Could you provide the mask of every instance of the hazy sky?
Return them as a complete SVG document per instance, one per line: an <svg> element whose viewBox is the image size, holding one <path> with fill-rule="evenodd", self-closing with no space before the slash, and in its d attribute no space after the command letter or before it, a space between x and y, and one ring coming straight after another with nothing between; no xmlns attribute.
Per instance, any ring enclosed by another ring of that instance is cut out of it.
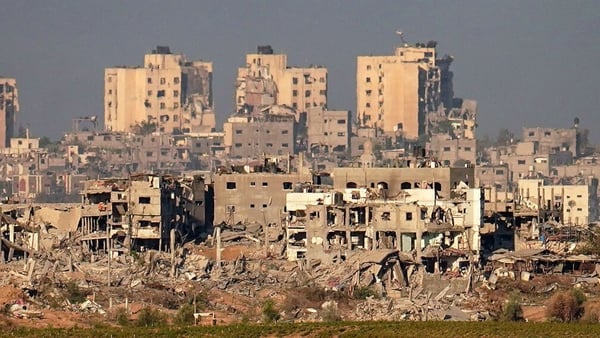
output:
<svg viewBox="0 0 600 338"><path fill-rule="evenodd" d="M169 45L172 51L185 53L190 59L211 60L214 64L214 93L219 125L232 111L235 74L246 53L255 51L258 44L271 44L276 52L286 53L290 64L301 66L312 64L325 65L329 70L329 109L356 109L355 89L356 55L390 55L400 42L394 31L402 29L408 42L438 40L438 53L454 55L454 95L479 101L479 133L495 137L499 128L508 128L519 133L522 126L570 127L575 116L580 117L583 127L590 128L593 142L600 142L600 1L481 1L353 1L282 1L219 0L211 1L114 1L60 0L16 1L0 0L0 75L17 78L21 107L18 123L29 126L35 136L48 135L55 139L71 128L71 119L76 116L103 115L103 73L105 66L142 64L144 54L158 45Z"/></svg>

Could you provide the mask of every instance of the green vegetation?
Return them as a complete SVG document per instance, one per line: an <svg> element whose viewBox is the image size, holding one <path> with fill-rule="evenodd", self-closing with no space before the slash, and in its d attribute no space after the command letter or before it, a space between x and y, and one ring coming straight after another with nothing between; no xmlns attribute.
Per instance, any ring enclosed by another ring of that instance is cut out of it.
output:
<svg viewBox="0 0 600 338"><path fill-rule="evenodd" d="M70 281L65 285L66 291L66 297L69 301L70 303L74 304L81 303L85 301L88 294L87 292L82 291L76 283L72 281Z"/></svg>
<svg viewBox="0 0 600 338"><path fill-rule="evenodd" d="M519 292L515 290L510 296L503 308L502 317L501 315L501 320L506 321L519 321L523 319L523 313L521 305L521 297Z"/></svg>
<svg viewBox="0 0 600 338"><path fill-rule="evenodd" d="M564 322L570 322L575 321L583 315L584 305L586 298L582 291L578 289L571 289L573 290L555 293L548 301L546 305L547 316L553 320Z"/></svg>
<svg viewBox="0 0 600 338"><path fill-rule="evenodd" d="M593 255L600 255L600 229L596 228L594 230L586 234L587 236L586 240L583 243L579 244L576 250L576 254Z"/></svg>
<svg viewBox="0 0 600 338"><path fill-rule="evenodd" d="M369 297L374 297L374 298L379 300L380 296L377 292L377 291L370 287L362 287L354 290L352 295L354 299L358 299L363 300L368 298Z"/></svg>
<svg viewBox="0 0 600 338"><path fill-rule="evenodd" d="M195 321L194 318L194 308L192 304L185 304L180 307L180 308L175 316L174 321L175 324L180 325L193 325Z"/></svg>
<svg viewBox="0 0 600 338"><path fill-rule="evenodd" d="M263 302L262 310L263 318L264 322L269 323L277 322L280 318L280 314L278 310L276 309L274 301L272 299L268 299Z"/></svg>
<svg viewBox="0 0 600 338"><path fill-rule="evenodd" d="M444 337L503 337L600 337L600 325L583 323L574 324L554 323L476 322L451 322L433 321L431 322L338 322L316 323L281 323L264 325L246 324L238 324L222 326L191 326L177 327L173 326L151 327L106 327L86 329L82 328L60 329L51 328L41 329L23 328L1 331L0 337L91 337L96 338L107 337L253 337L274 336L347 337Z"/></svg>
<svg viewBox="0 0 600 338"><path fill-rule="evenodd" d="M125 308L119 308L115 311L114 315L114 319L118 325L123 326L128 326L130 323L130 319Z"/></svg>
<svg viewBox="0 0 600 338"><path fill-rule="evenodd" d="M166 325L166 315L165 315L157 309L154 309L150 307L146 307L141 310L135 323L137 327L158 327Z"/></svg>

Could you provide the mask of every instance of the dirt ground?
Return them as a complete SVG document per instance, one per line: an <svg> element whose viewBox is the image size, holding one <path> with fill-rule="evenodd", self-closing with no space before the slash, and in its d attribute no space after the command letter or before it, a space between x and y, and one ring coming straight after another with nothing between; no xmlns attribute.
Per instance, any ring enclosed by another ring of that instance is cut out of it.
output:
<svg viewBox="0 0 600 338"><path fill-rule="evenodd" d="M543 322L547 320L545 310L546 312L546 310L545 306L522 306L523 313L523 317L526 321L531 322Z"/></svg>

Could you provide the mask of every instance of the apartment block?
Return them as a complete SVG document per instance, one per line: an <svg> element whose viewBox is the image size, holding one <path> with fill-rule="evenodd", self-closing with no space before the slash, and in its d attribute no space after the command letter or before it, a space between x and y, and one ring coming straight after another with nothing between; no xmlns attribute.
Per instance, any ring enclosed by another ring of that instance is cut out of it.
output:
<svg viewBox="0 0 600 338"><path fill-rule="evenodd" d="M308 147L311 153L316 154L345 153L350 151L351 121L351 111L343 110L336 111L332 110L328 110L323 107L315 107L309 109L307 113L307 137Z"/></svg>
<svg viewBox="0 0 600 338"><path fill-rule="evenodd" d="M441 134L433 135L428 145L429 154L433 156L445 166L461 166L475 164L476 158L476 139L460 138L452 138L448 135Z"/></svg>
<svg viewBox="0 0 600 338"><path fill-rule="evenodd" d="M334 189L341 190L348 188L352 189L362 187L383 189L388 196L395 196L402 193L404 189L435 189L440 197L449 197L452 190L462 182L469 188L474 188L475 176L474 168L449 168L430 166L431 167L413 168L334 168L332 174L334 185Z"/></svg>
<svg viewBox="0 0 600 338"><path fill-rule="evenodd" d="M257 157L263 154L272 155L294 154L295 130L295 119L293 110L285 107L276 106L271 109L260 113L252 115L243 113L231 115L224 124L224 145L225 151L231 158L253 157Z"/></svg>
<svg viewBox="0 0 600 338"><path fill-rule="evenodd" d="M212 62L202 61L188 61L184 55L171 53L169 47L159 46L145 57L143 66L124 66L105 69L104 118L106 129L112 131L124 131L141 132L156 131L168 133L184 133L211 132L215 127L215 121L212 88Z"/></svg>
<svg viewBox="0 0 600 338"><path fill-rule="evenodd" d="M572 185L554 184L550 182L546 182L542 179L523 179L518 181L518 200L522 205L531 209L540 211L542 219L546 220L551 215L557 215L554 221L577 226L586 226L591 222L597 221L598 217L598 199L597 195L598 179L593 179L587 184L576 184Z"/></svg>
<svg viewBox="0 0 600 338"><path fill-rule="evenodd" d="M275 104L289 106L297 111L296 119L298 122L300 113L305 112L312 107L327 107L327 69L321 66L297 67L287 65L287 54L275 54L271 46L258 46L256 53L246 55L246 64L238 69L235 98L235 108L237 112L243 111L250 112L257 111L262 107Z"/></svg>
<svg viewBox="0 0 600 338"><path fill-rule="evenodd" d="M427 119L427 113L437 111L442 105L448 108L452 107L452 73L448 70L453 58L447 57L436 59L436 42L432 41L426 44L404 45L396 48L394 55L388 56L357 56L357 104L356 111L361 125L380 128L385 133L402 135L408 139L416 139L426 131Z"/></svg>
<svg viewBox="0 0 600 338"><path fill-rule="evenodd" d="M537 127L535 128L523 128L523 133L522 137L524 142L534 142L536 146L536 153L548 154L555 153L562 151L570 151L575 156L577 156L577 128L545 128Z"/></svg>

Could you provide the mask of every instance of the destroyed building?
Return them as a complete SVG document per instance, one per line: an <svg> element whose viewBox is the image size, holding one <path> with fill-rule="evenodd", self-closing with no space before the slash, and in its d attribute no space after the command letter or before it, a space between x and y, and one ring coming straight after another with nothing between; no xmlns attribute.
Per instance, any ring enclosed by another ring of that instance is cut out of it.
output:
<svg viewBox="0 0 600 338"><path fill-rule="evenodd" d="M418 163L414 163L413 167L399 168L386 168L372 167L354 168L346 167L334 168L332 174L335 190L342 190L348 188L356 188L365 187L374 189L381 187L385 192L389 198L401 194L403 190L415 188L432 188L436 190L441 197L447 198L451 197L452 188L456 188L461 181L470 188L474 188L475 179L474 174L474 168L464 167L460 168L442 167L434 161L428 161L423 159Z"/></svg>
<svg viewBox="0 0 600 338"><path fill-rule="evenodd" d="M5 148L10 146L10 139L15 136L15 128L16 116L19 110L19 94L15 79L11 78L7 78L0 76L0 148Z"/></svg>
<svg viewBox="0 0 600 338"><path fill-rule="evenodd" d="M300 113L305 112L312 107L327 107L327 68L320 66L297 67L287 65L287 54L275 54L273 48L269 45L257 47L257 52L246 55L245 63L238 71L235 94L235 102L236 112L245 111L251 113L260 111L261 107L268 105L285 105L294 109L296 121L300 121Z"/></svg>
<svg viewBox="0 0 600 338"><path fill-rule="evenodd" d="M160 172L179 175L185 171L211 168L213 158L224 156L223 139L223 133L212 132L208 133L186 134L173 135L161 133L152 133L145 135L136 135L131 133L119 132L78 131L65 134L64 145L69 148L73 148L71 159L78 166L72 166L73 170L93 176L110 177L126 175L130 172Z"/></svg>
<svg viewBox="0 0 600 338"><path fill-rule="evenodd" d="M201 179L192 182L193 186L184 188L180 181L170 176L162 176L141 174L132 176L128 179L110 179L87 181L84 193L84 205L91 205L100 211L100 215L91 215L92 219L88 221L81 221L82 232L90 238L100 241L113 241L113 246L128 249L136 249L149 248L165 250L173 233L180 242L191 234L195 228L203 227L205 222L205 211L199 210L205 206L204 186ZM191 209L186 211L185 204ZM92 226L87 228L88 223Z"/></svg>
<svg viewBox="0 0 600 338"><path fill-rule="evenodd" d="M470 189L463 182L455 192L454 198L439 198L433 189L407 189L393 197L386 197L383 189L351 188L341 190L288 192L286 208L289 214L286 224L287 238L287 256L289 260L308 259L319 260L325 263L343 262L352 255L365 251L382 250L397 250L404 253L410 259L428 266L428 271L445 271L449 264L457 263L450 258L459 259L466 264L479 259L479 230L482 218L483 203L479 189ZM448 256L441 260L439 256Z"/></svg>
<svg viewBox="0 0 600 338"><path fill-rule="evenodd" d="M598 184L598 179L593 179L587 184L553 184L542 179L522 179L518 181L518 187L517 202L524 208L534 211L539 212L539 217L542 221L549 220L576 226L586 226L597 219L598 215L598 198L597 194Z"/></svg>

